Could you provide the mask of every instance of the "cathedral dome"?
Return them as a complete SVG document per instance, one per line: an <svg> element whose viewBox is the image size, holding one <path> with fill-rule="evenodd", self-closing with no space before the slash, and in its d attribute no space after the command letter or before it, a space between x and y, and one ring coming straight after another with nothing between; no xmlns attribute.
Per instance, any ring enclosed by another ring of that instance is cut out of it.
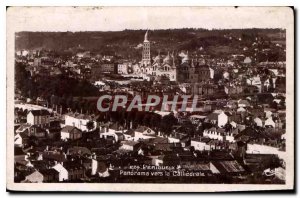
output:
<svg viewBox="0 0 300 198"><path fill-rule="evenodd" d="M167 55L164 59L163 62L163 63L171 65L172 63L172 58L169 53L169 51Z"/></svg>
<svg viewBox="0 0 300 198"><path fill-rule="evenodd" d="M181 57L177 54L176 53L173 57L174 59L175 65L180 65L182 61L182 57Z"/></svg>
<svg viewBox="0 0 300 198"><path fill-rule="evenodd" d="M154 63L161 63L162 62L162 58L160 54L160 52L154 59Z"/></svg>
<svg viewBox="0 0 300 198"><path fill-rule="evenodd" d="M184 57L183 56L182 63L188 62L186 63L190 62L191 59L190 58L188 52L187 53Z"/></svg>

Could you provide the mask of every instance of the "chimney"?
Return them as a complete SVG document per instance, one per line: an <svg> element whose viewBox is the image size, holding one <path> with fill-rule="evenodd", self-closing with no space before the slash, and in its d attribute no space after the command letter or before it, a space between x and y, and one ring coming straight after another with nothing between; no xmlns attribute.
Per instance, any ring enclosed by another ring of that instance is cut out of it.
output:
<svg viewBox="0 0 300 198"><path fill-rule="evenodd" d="M29 157L28 152L25 156L25 161L29 161L28 158Z"/></svg>
<svg viewBox="0 0 300 198"><path fill-rule="evenodd" d="M43 160L43 156L42 153L39 153L38 159L36 160L40 161Z"/></svg>
<svg viewBox="0 0 300 198"><path fill-rule="evenodd" d="M96 161L96 157L97 157L95 153L92 154L92 159L95 159Z"/></svg>

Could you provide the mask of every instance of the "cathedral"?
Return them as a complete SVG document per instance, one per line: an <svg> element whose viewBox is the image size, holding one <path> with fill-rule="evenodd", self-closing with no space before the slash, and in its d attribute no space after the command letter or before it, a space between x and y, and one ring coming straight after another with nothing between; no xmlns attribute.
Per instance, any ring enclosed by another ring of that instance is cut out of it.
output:
<svg viewBox="0 0 300 198"><path fill-rule="evenodd" d="M162 76L164 76L168 77L170 81L176 81L176 65L175 63L173 54L168 53L168 55L163 58L160 54L160 53L153 59L151 59L150 45L150 41L148 39L148 31L147 31L144 37L143 48L142 55L142 59L140 63L140 71L143 75L150 76L154 78Z"/></svg>
<svg viewBox="0 0 300 198"><path fill-rule="evenodd" d="M177 81L181 83L194 83L203 82L211 79L212 74L212 70L206 65L200 65L198 62L194 63L193 59L191 59L187 51L184 57L180 57L176 54L168 52L166 56L162 57L160 53L153 59L151 57L150 46L150 42L148 38L148 30L145 34L144 38L142 55L142 59L138 67L135 72L141 74L144 78L149 77L153 79L163 76L167 77L171 81Z"/></svg>

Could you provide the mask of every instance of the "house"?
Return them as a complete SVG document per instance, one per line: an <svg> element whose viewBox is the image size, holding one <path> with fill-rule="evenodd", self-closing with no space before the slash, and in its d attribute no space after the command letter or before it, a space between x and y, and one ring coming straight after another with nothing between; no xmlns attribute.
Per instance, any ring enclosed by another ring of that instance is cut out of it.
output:
<svg viewBox="0 0 300 198"><path fill-rule="evenodd" d="M207 150L211 150L211 146L212 145L208 144L210 140L209 138L201 137L197 138L192 138L191 141L191 147L192 147L196 150L202 151Z"/></svg>
<svg viewBox="0 0 300 198"><path fill-rule="evenodd" d="M205 129L203 132L203 137L207 137L211 139L223 140L223 134L220 134L220 129L217 133L217 129L216 127L212 127L208 129Z"/></svg>
<svg viewBox="0 0 300 198"><path fill-rule="evenodd" d="M67 161L67 157L65 153L63 153L60 151L55 150L53 151L47 151L47 150L43 152L42 155L41 154L43 160L46 160L56 164L58 163L62 164Z"/></svg>
<svg viewBox="0 0 300 198"><path fill-rule="evenodd" d="M132 151L136 150L139 144L138 142L132 141L122 141L121 143L121 147L118 149L121 150Z"/></svg>
<svg viewBox="0 0 300 198"><path fill-rule="evenodd" d="M28 135L29 136L33 136L37 138L45 138L46 136L46 130L43 128L39 126L41 125L33 125L29 128Z"/></svg>
<svg viewBox="0 0 300 198"><path fill-rule="evenodd" d="M253 120L256 125L256 126L263 127L263 123L261 119L259 117L255 117L257 118L253 118L255 119Z"/></svg>
<svg viewBox="0 0 300 198"><path fill-rule="evenodd" d="M61 183L61 181L65 181L68 180L68 173L67 169L61 164L59 163L55 165L56 166L51 167L59 173L59 175L58 179Z"/></svg>
<svg viewBox="0 0 300 198"><path fill-rule="evenodd" d="M261 118L265 116L264 109L264 108L260 106L255 106L257 107L249 108L247 109L250 114L254 116L252 117L257 117Z"/></svg>
<svg viewBox="0 0 300 198"><path fill-rule="evenodd" d="M261 80L260 76L254 76L252 77L247 79L246 81L248 85L253 85L259 87L260 87L262 83Z"/></svg>
<svg viewBox="0 0 300 198"><path fill-rule="evenodd" d="M229 100L227 103L226 107L231 108L229 109L233 109L237 108L237 102L233 100Z"/></svg>
<svg viewBox="0 0 300 198"><path fill-rule="evenodd" d="M277 156L281 159L285 159L286 157L286 153L283 151L282 151L277 147L261 144L255 143L248 143L246 153L249 154L268 154L279 155Z"/></svg>
<svg viewBox="0 0 300 198"><path fill-rule="evenodd" d="M151 164L155 166L162 166L163 164L164 155L159 155L157 156L151 156Z"/></svg>
<svg viewBox="0 0 300 198"><path fill-rule="evenodd" d="M25 170L30 170L35 166L30 162L32 161L26 160L20 160L15 162L16 167L20 168L21 167Z"/></svg>
<svg viewBox="0 0 300 198"><path fill-rule="evenodd" d="M55 183L59 181L59 174L55 169L51 168L49 169L42 169L38 171L43 175L43 183L53 183L51 182Z"/></svg>
<svg viewBox="0 0 300 198"><path fill-rule="evenodd" d="M246 168L252 172L263 172L266 168L270 168L270 165L274 165L274 159L278 158L277 155L269 154L246 154L244 158L243 159L244 164L248 167Z"/></svg>
<svg viewBox="0 0 300 198"><path fill-rule="evenodd" d="M128 62L123 62L125 63L121 63L117 65L117 73L120 74L128 74L128 68L131 68L132 67L132 63Z"/></svg>
<svg viewBox="0 0 300 198"><path fill-rule="evenodd" d="M122 132L124 128L117 123L112 124L108 123L104 123L106 124L101 124L99 127L100 134L101 133L109 133L107 134L118 132Z"/></svg>
<svg viewBox="0 0 300 198"><path fill-rule="evenodd" d="M265 110L264 113L265 111L265 116L266 118L270 118L272 116L273 112L269 110Z"/></svg>
<svg viewBox="0 0 300 198"><path fill-rule="evenodd" d="M90 155L91 153L90 149L89 149L85 147L73 146L74 147L69 147L68 150L67 154L68 153L71 155Z"/></svg>
<svg viewBox="0 0 300 198"><path fill-rule="evenodd" d="M102 138L106 140L110 140L114 142L113 143L119 142L125 140L125 137L123 133L117 132L106 132L104 133L100 133L100 138Z"/></svg>
<svg viewBox="0 0 300 198"><path fill-rule="evenodd" d="M63 127L60 134L61 134L61 139L64 140L73 140L80 139L82 136L82 131L77 128L73 126L67 126Z"/></svg>
<svg viewBox="0 0 300 198"><path fill-rule="evenodd" d="M281 167L277 167L279 168L275 168L275 177L279 179L279 180L286 181L286 169L285 169Z"/></svg>
<svg viewBox="0 0 300 198"><path fill-rule="evenodd" d="M247 100L241 99L239 100L238 101L238 107L249 107L250 105L249 101Z"/></svg>
<svg viewBox="0 0 300 198"><path fill-rule="evenodd" d="M134 133L135 133L133 129L131 129L127 130L124 134L123 132L124 138L124 140L132 140L133 142L134 138Z"/></svg>
<svg viewBox="0 0 300 198"><path fill-rule="evenodd" d="M204 84L198 83L194 83L192 87L191 92L194 95L213 95L216 91L218 87L216 85Z"/></svg>
<svg viewBox="0 0 300 198"><path fill-rule="evenodd" d="M200 122L205 120L206 116L200 115L192 115L189 117L193 125L194 124L199 124Z"/></svg>
<svg viewBox="0 0 300 198"><path fill-rule="evenodd" d="M43 174L36 170L35 171L25 177L25 182L30 183L42 183L44 181L44 177Z"/></svg>
<svg viewBox="0 0 300 198"><path fill-rule="evenodd" d="M100 138L106 139L111 138L116 142L123 141L125 139L125 135L123 133L123 127L120 126L116 123L110 126L108 125L110 124L105 124L100 126Z"/></svg>
<svg viewBox="0 0 300 198"><path fill-rule="evenodd" d="M26 131L27 130L28 132L28 128L29 129L31 125L27 123L26 124L22 124L16 129L16 133L21 133Z"/></svg>
<svg viewBox="0 0 300 198"><path fill-rule="evenodd" d="M169 152L173 150L173 148L177 147L181 147L181 144L179 143L156 143L152 146L154 146L154 152Z"/></svg>
<svg viewBox="0 0 300 198"><path fill-rule="evenodd" d="M109 169L107 165L105 165L107 164L103 162L99 162L97 169L98 176L101 177L106 177L110 176Z"/></svg>
<svg viewBox="0 0 300 198"><path fill-rule="evenodd" d="M229 175L227 174L234 175L239 175L245 172L245 170L236 160L228 161L223 160L221 161L212 161L210 164L210 171L211 169L212 173L216 174Z"/></svg>
<svg viewBox="0 0 300 198"><path fill-rule="evenodd" d="M215 110L213 113L209 114L206 118L210 123L215 124L220 127L226 126L225 125L228 121L228 116L223 112L225 111L219 110Z"/></svg>
<svg viewBox="0 0 300 198"><path fill-rule="evenodd" d="M134 132L134 141L136 141L140 140L145 139L155 138L155 130L154 132L151 128L143 126L141 126L137 128Z"/></svg>
<svg viewBox="0 0 300 198"><path fill-rule="evenodd" d="M14 140L14 145L19 147L23 147L24 146L28 143L29 137L28 138L28 133L24 132L23 133L19 133L15 135Z"/></svg>
<svg viewBox="0 0 300 198"><path fill-rule="evenodd" d="M246 109L243 107L239 107L236 111L238 112L236 113L242 114L246 112Z"/></svg>
<svg viewBox="0 0 300 198"><path fill-rule="evenodd" d="M31 110L27 115L27 123L32 124L30 125L35 125L43 127L45 126L49 126L50 120L50 115L49 111L42 109L40 110Z"/></svg>
<svg viewBox="0 0 300 198"><path fill-rule="evenodd" d="M274 96L270 93L265 93L261 94L258 94L257 97L257 101L262 104L271 104L273 102L274 98Z"/></svg>
<svg viewBox="0 0 300 198"><path fill-rule="evenodd" d="M98 166L97 155L96 157L95 153L92 154L90 160L91 158L91 175L95 175L97 172Z"/></svg>
<svg viewBox="0 0 300 198"><path fill-rule="evenodd" d="M237 123L233 121L231 121L230 124L232 128L237 128Z"/></svg>
<svg viewBox="0 0 300 198"><path fill-rule="evenodd" d="M213 127L209 129L205 129L203 133L203 137L207 137L211 139L222 141L236 142L235 141L234 136L238 133L238 129L231 130L227 131L226 130L222 128L217 128Z"/></svg>
<svg viewBox="0 0 300 198"><path fill-rule="evenodd" d="M251 58L249 57L245 57L244 61L242 62L246 65L250 65L252 62Z"/></svg>
<svg viewBox="0 0 300 198"><path fill-rule="evenodd" d="M46 134L48 139L57 140L59 140L61 136L60 134L61 130L62 129L58 129L48 128L46 130Z"/></svg>
<svg viewBox="0 0 300 198"><path fill-rule="evenodd" d="M187 134L179 132L173 131L168 138L168 142L171 143L178 143L183 147L185 147L189 145L189 141L190 139Z"/></svg>
<svg viewBox="0 0 300 198"><path fill-rule="evenodd" d="M85 174L84 173L85 170L83 165L78 161L74 159L72 159L64 163L63 167L67 170L68 174L68 180L71 181L78 180L82 178L84 178Z"/></svg>
<svg viewBox="0 0 300 198"><path fill-rule="evenodd" d="M14 150L14 161L19 161L26 160L28 156L26 154L21 147L16 147L15 145Z"/></svg>
<svg viewBox="0 0 300 198"><path fill-rule="evenodd" d="M273 117L269 117L266 121L265 119L265 127L271 127L275 128L275 123L272 118Z"/></svg>
<svg viewBox="0 0 300 198"><path fill-rule="evenodd" d="M229 131L225 132L225 140L230 142L231 143L232 143L236 142L234 137L238 134L240 130L237 128L233 128Z"/></svg>
<svg viewBox="0 0 300 198"><path fill-rule="evenodd" d="M231 86L224 86L224 92L229 95L233 95L242 93L243 91L243 86L239 85L233 85Z"/></svg>
<svg viewBox="0 0 300 198"><path fill-rule="evenodd" d="M159 154L160 152L161 151L172 151L172 146L176 146L175 145L174 143L170 143L168 142L168 138L160 137L159 136L154 138L144 140L143 143L145 143L146 147L151 148L153 148L154 152L157 151L158 151Z"/></svg>
<svg viewBox="0 0 300 198"><path fill-rule="evenodd" d="M74 113L70 113L65 115L65 125L73 126L79 129L84 132L85 130L86 132L95 130L97 126L97 124L95 120L95 117L89 115ZM90 123L88 122L93 122L93 128L91 129L89 129L87 123Z"/></svg>

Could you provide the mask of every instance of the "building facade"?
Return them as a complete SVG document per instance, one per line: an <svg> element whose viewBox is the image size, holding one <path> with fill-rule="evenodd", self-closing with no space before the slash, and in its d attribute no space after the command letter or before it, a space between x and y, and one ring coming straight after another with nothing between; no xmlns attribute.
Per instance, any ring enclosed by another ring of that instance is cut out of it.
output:
<svg viewBox="0 0 300 198"><path fill-rule="evenodd" d="M48 126L50 122L50 113L46 110L34 110L30 111L27 115L27 123L32 124L30 125L44 126Z"/></svg>

